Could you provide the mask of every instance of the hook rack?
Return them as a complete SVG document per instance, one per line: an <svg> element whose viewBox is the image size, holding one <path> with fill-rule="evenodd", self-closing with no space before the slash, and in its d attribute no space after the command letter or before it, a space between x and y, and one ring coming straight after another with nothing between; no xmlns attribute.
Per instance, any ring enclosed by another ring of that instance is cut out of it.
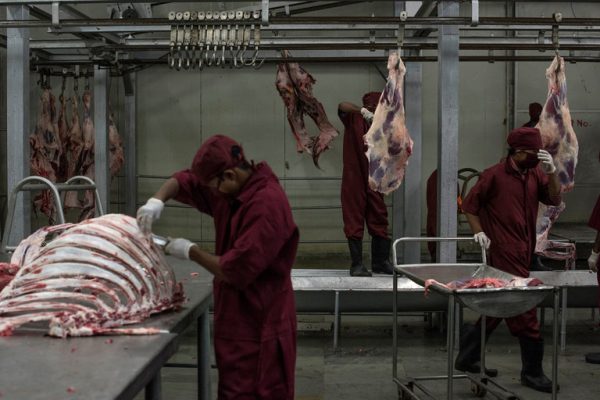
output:
<svg viewBox="0 0 600 400"><path fill-rule="evenodd" d="M219 66L224 69L228 63L230 68L240 68L247 66L257 69L261 67L264 61L258 59L261 37L261 10L252 11L215 11L169 12L168 17L172 22L170 34L169 52L167 58L167 63L170 68L178 70L182 68L189 70L197 67L201 70L206 66ZM245 58L247 50L253 51L252 56Z"/></svg>

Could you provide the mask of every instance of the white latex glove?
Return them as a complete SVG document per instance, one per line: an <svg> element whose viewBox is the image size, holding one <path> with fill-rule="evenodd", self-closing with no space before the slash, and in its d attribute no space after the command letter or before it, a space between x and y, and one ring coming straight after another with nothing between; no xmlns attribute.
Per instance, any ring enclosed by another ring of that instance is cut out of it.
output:
<svg viewBox="0 0 600 400"><path fill-rule="evenodd" d="M144 234L151 234L152 224L155 220L158 220L164 207L164 203L160 200L156 198L150 198L145 205L140 207L137 212L137 217L138 225Z"/></svg>
<svg viewBox="0 0 600 400"><path fill-rule="evenodd" d="M588 259L588 265L590 270L594 272L598 272L598 261L600 253L600 252L595 252L593 249Z"/></svg>
<svg viewBox="0 0 600 400"><path fill-rule="evenodd" d="M374 114L366 108L364 107L362 107L360 111L361 113L361 114L366 121L370 123L373 120Z"/></svg>
<svg viewBox="0 0 600 400"><path fill-rule="evenodd" d="M164 249L165 254L171 255L178 258L183 259L189 260L189 253L192 246L195 244L186 239L182 238L177 238L175 239L170 239Z"/></svg>
<svg viewBox="0 0 600 400"><path fill-rule="evenodd" d="M474 234L474 239L479 245L483 247L487 250L490 247L491 241L483 231L478 233Z"/></svg>
<svg viewBox="0 0 600 400"><path fill-rule="evenodd" d="M547 174L551 174L555 172L556 170L556 166L555 166L551 155L545 150L542 149L538 151L537 156L541 163L541 167L543 171Z"/></svg>

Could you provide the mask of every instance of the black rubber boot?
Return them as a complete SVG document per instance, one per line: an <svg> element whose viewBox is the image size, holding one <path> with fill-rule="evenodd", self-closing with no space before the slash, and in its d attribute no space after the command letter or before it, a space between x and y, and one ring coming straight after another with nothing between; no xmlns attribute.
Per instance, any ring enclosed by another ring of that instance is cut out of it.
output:
<svg viewBox="0 0 600 400"><path fill-rule="evenodd" d="M529 387L537 391L548 393L552 393L552 381L543 373L542 363L544 352L544 343L542 339L534 339L526 337L520 337L521 356L522 360L521 383L525 386Z"/></svg>
<svg viewBox="0 0 600 400"><path fill-rule="evenodd" d="M391 240L386 238L374 236L372 239L371 245L372 261L371 268L373 273L393 274L393 266L389 258L390 248L391 244Z"/></svg>
<svg viewBox="0 0 600 400"><path fill-rule="evenodd" d="M549 267L546 266L542 263L541 256L534 254L532 257L530 267L530 271L552 271L553 269Z"/></svg>
<svg viewBox="0 0 600 400"><path fill-rule="evenodd" d="M352 262L350 269L350 276L362 276L367 277L372 276L371 272L363 265L362 258L362 240L352 239L348 239L348 243Z"/></svg>
<svg viewBox="0 0 600 400"><path fill-rule="evenodd" d="M455 361L455 369L464 372L476 374L480 373L481 367L480 363L481 339L481 327L478 325L468 325L464 324L461 328L459 344L459 352ZM485 374L490 377L496 377L499 372L495 369L491 369L485 368Z"/></svg>

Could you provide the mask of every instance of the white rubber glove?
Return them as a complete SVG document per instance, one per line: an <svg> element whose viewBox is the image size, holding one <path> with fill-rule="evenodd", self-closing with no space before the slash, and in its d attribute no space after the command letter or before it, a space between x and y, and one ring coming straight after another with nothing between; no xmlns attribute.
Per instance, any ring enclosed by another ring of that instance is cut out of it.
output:
<svg viewBox="0 0 600 400"><path fill-rule="evenodd" d="M366 108L364 107L362 107L360 111L361 113L361 114L366 121L370 123L373 120L374 114Z"/></svg>
<svg viewBox="0 0 600 400"><path fill-rule="evenodd" d="M545 150L542 149L538 151L537 156L541 163L541 167L543 171L547 174L551 174L555 172L556 171L556 167L554 164L552 156Z"/></svg>
<svg viewBox="0 0 600 400"><path fill-rule="evenodd" d="M598 272L598 261L600 253L600 252L595 252L593 249L588 259L588 265L590 270L594 272Z"/></svg>
<svg viewBox="0 0 600 400"><path fill-rule="evenodd" d="M490 247L491 241L483 231L478 233L474 234L474 239L479 245L483 247L487 250Z"/></svg>
<svg viewBox="0 0 600 400"><path fill-rule="evenodd" d="M186 239L182 238L170 239L164 249L165 254L171 255L178 258L183 259L189 260L189 253L192 246L194 246L194 243Z"/></svg>
<svg viewBox="0 0 600 400"><path fill-rule="evenodd" d="M164 207L164 203L160 200L156 198L150 198L145 205L140 207L137 212L137 217L138 225L144 234L151 234L152 224L155 220L158 220Z"/></svg>

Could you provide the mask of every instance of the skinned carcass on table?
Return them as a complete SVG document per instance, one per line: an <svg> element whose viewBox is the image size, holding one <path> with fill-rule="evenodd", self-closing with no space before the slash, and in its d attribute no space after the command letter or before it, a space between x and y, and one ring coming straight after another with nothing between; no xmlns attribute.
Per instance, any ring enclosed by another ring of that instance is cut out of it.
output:
<svg viewBox="0 0 600 400"><path fill-rule="evenodd" d="M564 59L557 55L546 71L546 77L548 81L548 96L539 120L537 127L540 131L544 148L552 155L556 168L556 173L559 179L562 193L572 190L578 153L578 141L573 128L567 98L567 88ZM560 206L548 206L540 204L538 214L536 230L537 238L535 252L552 259L565 260L566 269L573 268L575 263L575 244L553 241L547 239L551 227L565 207L564 201Z"/></svg>
<svg viewBox="0 0 600 400"><path fill-rule="evenodd" d="M368 147L366 154L369 161L369 185L372 190L387 194L398 188L402 182L407 164L412 151L413 142L406 128L403 98L403 86L406 69L397 52L390 52L387 65L389 74L388 79L375 111L372 124L365 136L365 142Z"/></svg>
<svg viewBox="0 0 600 400"><path fill-rule="evenodd" d="M527 287L543 285L543 282L536 278L514 278L510 280L495 278L470 278L463 280L457 280L444 284L432 279L425 280L425 296L429 295L429 286L436 284L444 287L450 290L465 289L477 289L513 287Z"/></svg>
<svg viewBox="0 0 600 400"><path fill-rule="evenodd" d="M182 285L176 282L173 271L150 237L142 234L135 219L124 215L110 214L76 224L64 224L43 228L21 242L12 257L11 264L19 267L16 275L0 293L0 336L11 335L14 329L31 322L49 321L49 335L58 337L109 334L152 334L160 332L153 328L120 328L124 325L141 322L152 314L179 307L184 300Z"/></svg>
<svg viewBox="0 0 600 400"><path fill-rule="evenodd" d="M298 152L306 151L312 155L315 166L319 167L318 160L321 154L330 147L331 142L339 134L335 128L329 121L323 106L314 96L312 92L312 86L317 81L297 63L289 62L279 63L277 75L276 86L286 106L288 119L293 133L296 139ZM319 135L313 138L308 137L303 119L304 113L311 117L319 129Z"/></svg>

